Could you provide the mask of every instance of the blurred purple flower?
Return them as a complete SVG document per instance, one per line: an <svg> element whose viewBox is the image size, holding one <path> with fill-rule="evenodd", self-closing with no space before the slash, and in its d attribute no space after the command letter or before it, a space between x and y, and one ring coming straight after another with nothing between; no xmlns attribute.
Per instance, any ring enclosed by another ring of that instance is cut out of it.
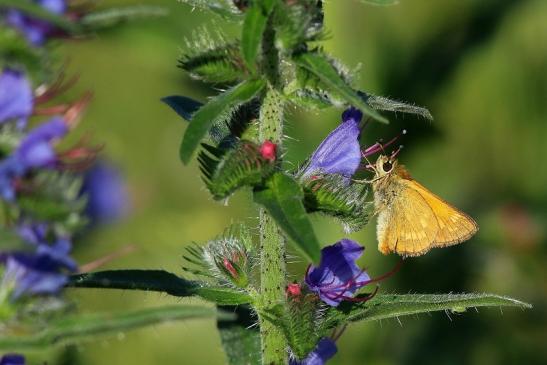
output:
<svg viewBox="0 0 547 365"><path fill-rule="evenodd" d="M355 108L351 107L342 113L342 122L335 130L331 132L319 146L312 155L305 169L301 174L305 177L309 177L315 173L338 174L342 175L348 178L354 174L360 165L361 155L359 140L360 131L359 124L362 118L362 112Z"/></svg>
<svg viewBox="0 0 547 365"><path fill-rule="evenodd" d="M22 72L9 69L5 69L0 76L0 124L12 120L16 120L19 128L23 128L26 124L27 120L32 113L33 107L33 92L30 82Z"/></svg>
<svg viewBox="0 0 547 365"><path fill-rule="evenodd" d="M302 361L292 360L290 361L290 365L323 365L336 354L337 348L335 342L329 338L322 338L318 343L314 350Z"/></svg>
<svg viewBox="0 0 547 365"><path fill-rule="evenodd" d="M87 196L87 204L86 211L88 216L94 224L101 224L114 221L126 215L128 211L128 194L123 180L119 172L111 165L105 162L98 162L90 169L85 173L81 194Z"/></svg>
<svg viewBox="0 0 547 365"><path fill-rule="evenodd" d="M6 13L5 17L7 24L13 27L23 34L30 43L36 46L40 46L48 39L46 38L55 31L56 27L48 22L43 20L32 18L17 10L11 9ZM66 0L33 0L33 2L40 6L45 10L51 13L59 15L64 14L67 8Z"/></svg>
<svg viewBox="0 0 547 365"><path fill-rule="evenodd" d="M20 144L12 154L0 162L0 194L6 201L12 201L15 197L15 191L13 185L14 179L23 176L29 169L53 167L57 160L57 156L51 142L62 137L68 132L68 127L62 118L58 117L54 117L47 122L40 125L29 132L22 140Z"/></svg>
<svg viewBox="0 0 547 365"><path fill-rule="evenodd" d="M364 248L354 241L347 239L343 239L333 245L322 248L320 265L318 267L310 266L307 271L305 281L311 291L319 295L320 299L330 306L337 306L341 301L352 298L356 291L370 282L370 278L367 273L357 266L356 261L363 253Z"/></svg>
<svg viewBox="0 0 547 365"><path fill-rule="evenodd" d="M0 365L25 365L25 360L24 356L17 354L4 354L0 359Z"/></svg>
<svg viewBox="0 0 547 365"><path fill-rule="evenodd" d="M47 234L48 232L48 227L46 223L20 223L18 226L17 231L20 237L26 242L34 246L38 255L42 255L50 257L54 261L71 271L75 271L77 269L77 265L73 259L69 256L72 248L72 245L69 239L65 238L57 238L56 242L52 243L48 242Z"/></svg>
<svg viewBox="0 0 547 365"><path fill-rule="evenodd" d="M65 247L52 248L54 247L39 246L37 253L29 253L17 252L4 255L5 269L1 286L13 287L12 298L17 299L24 295L34 295L57 294L68 281L66 273L75 271L75 264L68 257L68 253Z"/></svg>

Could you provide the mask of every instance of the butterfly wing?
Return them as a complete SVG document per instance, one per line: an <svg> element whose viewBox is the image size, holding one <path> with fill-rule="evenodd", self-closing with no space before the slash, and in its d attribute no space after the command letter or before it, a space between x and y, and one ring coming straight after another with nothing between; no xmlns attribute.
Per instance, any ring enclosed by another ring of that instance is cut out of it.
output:
<svg viewBox="0 0 547 365"><path fill-rule="evenodd" d="M405 180L405 183L420 194L430 207L437 221L439 229L431 247L444 247L454 245L466 241L478 231L478 224L470 217L431 192L420 184L413 180Z"/></svg>
<svg viewBox="0 0 547 365"><path fill-rule="evenodd" d="M431 247L440 229L432 209L420 193L404 180L400 179L396 186L393 186L393 190L386 192L392 196L392 200L385 208L380 210L378 217L377 231L377 235L379 243L379 249L384 255L393 252L403 256L418 256L426 253Z"/></svg>

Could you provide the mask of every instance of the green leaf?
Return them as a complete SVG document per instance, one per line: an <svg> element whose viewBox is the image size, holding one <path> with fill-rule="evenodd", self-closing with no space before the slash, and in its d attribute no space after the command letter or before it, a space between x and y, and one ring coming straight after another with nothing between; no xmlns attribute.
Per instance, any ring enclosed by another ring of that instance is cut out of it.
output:
<svg viewBox="0 0 547 365"><path fill-rule="evenodd" d="M156 17L160 17L168 15L168 10L162 7L156 6L136 5L138 6L130 6L119 8L110 8L105 10L95 11L86 14L79 20L79 24L83 26L87 30L96 30L115 26L123 22L144 18Z"/></svg>
<svg viewBox="0 0 547 365"><path fill-rule="evenodd" d="M186 131L180 149L180 155L181 159L184 163L188 163L198 145L213 125L229 118L235 108L256 96L265 86L264 80L253 80L251 81L245 81L212 99L212 100L197 111L193 116L192 121Z"/></svg>
<svg viewBox="0 0 547 365"><path fill-rule="evenodd" d="M160 292L179 297L198 296L209 301L219 304L228 305L244 304L252 302L250 296L243 292L232 289L228 287L214 287L202 282L190 281L163 270L111 270L98 272L74 275L70 277L67 287L84 288L121 289L151 291Z"/></svg>
<svg viewBox="0 0 547 365"><path fill-rule="evenodd" d="M433 120L433 117L430 112L427 108L421 107L403 102L379 96L368 94L363 92L359 92L359 94L368 105L377 110L388 111L397 113L398 112L410 114L415 114L430 120Z"/></svg>
<svg viewBox="0 0 547 365"><path fill-rule="evenodd" d="M198 158L203 179L208 189L216 200L224 199L240 188L246 186L254 186L262 184L263 180L272 174L275 168L275 161L271 161L264 158L260 152L260 146L252 142L243 140L239 140L234 142L233 146L226 150L203 144L204 150L199 153Z"/></svg>
<svg viewBox="0 0 547 365"><path fill-rule="evenodd" d="M0 0L0 9L4 9L9 8L18 10L33 18L40 19L45 21L69 33L77 33L81 28L75 23L71 21L66 17L48 11L38 4L29 1L21 0Z"/></svg>
<svg viewBox="0 0 547 365"><path fill-rule="evenodd" d="M42 330L34 331L24 335L0 336L0 350L4 351L45 349L55 345L61 345L74 344L103 335L114 335L118 333L143 327L168 322L200 318L212 318L216 316L220 319L227 320L234 316L223 312L218 312L213 308L198 306L189 306L175 305L155 308L150 308L127 312L115 313L88 314L72 315L48 323Z"/></svg>
<svg viewBox="0 0 547 365"><path fill-rule="evenodd" d="M388 6L395 5L399 3L399 0L358 0L362 3L369 4L367 5L384 6Z"/></svg>
<svg viewBox="0 0 547 365"><path fill-rule="evenodd" d="M381 295L377 295L369 301L365 302L344 302L336 308L332 307L327 310L324 317L326 327L334 327L344 323L358 321L370 321L386 319L437 311L446 311L461 312L468 308L490 306L499 307L503 306L516 307L527 309L533 307L529 304L512 298L491 294L424 294L392 295L385 294Z"/></svg>
<svg viewBox="0 0 547 365"><path fill-rule="evenodd" d="M229 365L261 365L261 343L259 331L256 325L256 317L248 306L230 306L228 307L218 307L227 313L234 313L236 316L236 320L227 320L219 318L217 322L217 327L220 333L221 340Z"/></svg>
<svg viewBox="0 0 547 365"><path fill-rule="evenodd" d="M246 68L241 53L241 48L238 42L228 42L224 38L211 35L207 28L201 28L193 32L193 36L186 40L183 53L178 63L178 67L188 72L193 78L207 82L217 84L233 84L246 78L249 72Z"/></svg>
<svg viewBox="0 0 547 365"><path fill-rule="evenodd" d="M341 222L346 233L358 231L364 227L368 222L372 213L371 209L372 201L368 200L368 188L363 184L348 184L343 176L335 174L329 174L325 175L317 175L312 179L306 179L301 182L305 196L304 204L308 212L316 212L333 217Z"/></svg>
<svg viewBox="0 0 547 365"><path fill-rule="evenodd" d="M181 2L202 10L209 10L227 20L234 21L239 21L241 18L241 14L238 10L234 5L232 0L178 0Z"/></svg>
<svg viewBox="0 0 547 365"><path fill-rule="evenodd" d="M242 30L241 45L242 55L247 66L253 73L256 69L256 60L264 31L265 30L267 21L275 3L275 0L268 0L266 1L253 1L250 7L246 11L245 19Z"/></svg>
<svg viewBox="0 0 547 365"><path fill-rule="evenodd" d="M360 109L366 114L380 122L385 123L389 121L373 109L354 91L340 75L329 59L323 54L315 52L313 53L306 53L299 55L296 59L296 63L319 78L324 85L344 98L347 102Z"/></svg>
<svg viewBox="0 0 547 365"><path fill-rule="evenodd" d="M254 195L254 200L265 207L278 224L292 240L294 240L298 247L313 263L318 263L320 256L319 244L303 204L304 194L301 188L293 178L281 173L277 173L268 179L264 188L255 190Z"/></svg>
<svg viewBox="0 0 547 365"><path fill-rule="evenodd" d="M187 97L183 96L178 96L175 95L162 98L161 101L163 102L173 109L176 113L187 121L191 121L193 114L203 106L203 103L199 102Z"/></svg>

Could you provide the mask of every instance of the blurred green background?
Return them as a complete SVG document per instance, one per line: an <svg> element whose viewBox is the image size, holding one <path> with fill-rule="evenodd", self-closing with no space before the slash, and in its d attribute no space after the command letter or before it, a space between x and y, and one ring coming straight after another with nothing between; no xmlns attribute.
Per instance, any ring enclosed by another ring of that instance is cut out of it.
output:
<svg viewBox="0 0 547 365"><path fill-rule="evenodd" d="M487 309L456 315L439 313L379 323L351 325L339 343L339 351L331 364L547 364L547 299L546 264L547 246L547 2L543 0L402 0L397 7L372 7L353 0L326 1L326 24L332 35L325 48L352 68L362 65L358 85L364 90L429 107L436 119L433 123L400 114L389 127L373 124L363 133L366 143L392 136L404 128L408 131L400 158L418 181L476 218L482 229L470 242L406 261L398 275L381 284L383 292L492 292L513 296L535 304L532 311ZM69 61L69 71L81 74L80 90L92 89L96 94L80 130L105 145L105 153L121 168L127 178L132 198L132 215L118 225L106 227L79 243L76 254L82 264L131 244L138 250L102 268L159 268L180 273L184 246L194 241L203 242L234 221L245 221L255 227L257 213L249 203L249 192L238 192L226 207L213 201L202 186L196 164L185 167L179 162L177 149L186 124L158 100L165 95L180 94L203 100L215 92L190 79L175 66L184 39L201 25L223 28L236 37L237 28L173 0L135 1L103 0L99 7L133 3L161 4L171 10L165 19L132 23L85 40L70 41L58 51ZM34 360L56 364L222 364L224 360L214 321L192 321L143 329L49 354L36 354ZM308 114L290 109L286 129L289 160L301 162L339 121L340 109ZM119 310L193 301L159 295L125 291L70 290L68 296L87 312ZM351 236L367 247L362 263L374 277L390 269L398 258L382 256L376 249L374 221L363 231ZM317 218L316 230L325 246L344 236L337 223ZM305 262L290 267L295 278L302 277Z"/></svg>

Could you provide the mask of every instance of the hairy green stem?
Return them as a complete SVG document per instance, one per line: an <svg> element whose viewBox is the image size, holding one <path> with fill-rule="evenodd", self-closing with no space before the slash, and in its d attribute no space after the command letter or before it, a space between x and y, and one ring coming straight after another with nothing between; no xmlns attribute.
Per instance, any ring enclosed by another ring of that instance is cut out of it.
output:
<svg viewBox="0 0 547 365"><path fill-rule="evenodd" d="M261 296L260 304L265 309L284 302L285 298L286 275L285 256L285 239L274 221L264 209L260 209L260 244ZM270 88L267 93L262 105L260 119L260 139L273 141L280 148L282 137L283 102L276 89ZM287 363L287 346L285 338L281 330L261 317L260 327L262 346L262 363L269 365L282 365Z"/></svg>

